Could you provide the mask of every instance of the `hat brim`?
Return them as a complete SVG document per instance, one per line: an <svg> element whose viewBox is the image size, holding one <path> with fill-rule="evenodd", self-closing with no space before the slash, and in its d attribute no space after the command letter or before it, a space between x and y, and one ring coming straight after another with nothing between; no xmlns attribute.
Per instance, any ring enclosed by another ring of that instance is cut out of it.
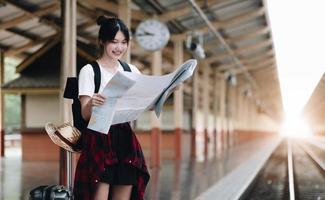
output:
<svg viewBox="0 0 325 200"><path fill-rule="evenodd" d="M52 142L68 151L73 152L79 152L75 150L74 150L72 146L67 144L67 143L63 141L60 137L58 137L56 133L58 133L60 134L57 125L56 127L54 123L49 122L45 124L45 129L48 135L52 141Z"/></svg>

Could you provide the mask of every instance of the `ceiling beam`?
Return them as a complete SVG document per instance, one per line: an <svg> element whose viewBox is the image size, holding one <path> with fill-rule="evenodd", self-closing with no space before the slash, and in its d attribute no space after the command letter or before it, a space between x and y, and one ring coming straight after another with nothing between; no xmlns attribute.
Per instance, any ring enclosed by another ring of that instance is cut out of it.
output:
<svg viewBox="0 0 325 200"><path fill-rule="evenodd" d="M17 28L10 28L5 30L14 34L18 35L30 40L35 40L39 39L39 36L33 33L29 33L24 30L21 30Z"/></svg>
<svg viewBox="0 0 325 200"><path fill-rule="evenodd" d="M251 12L250 10L250 12L239 15L224 21L212 21L211 23L215 28L216 29L221 29L227 27L228 27L231 25L242 23L243 21L247 21L248 19L255 18L258 16L262 15L265 12L263 8ZM188 34L192 32L194 30L189 30L181 34L176 34L171 36L171 39L174 40L185 40ZM203 33L207 33L209 31L209 27L205 26L203 27L195 30Z"/></svg>
<svg viewBox="0 0 325 200"><path fill-rule="evenodd" d="M269 34L269 28L265 28L246 34L244 34L234 38L226 37L225 38L226 43L228 43L230 45L234 45L238 42L239 42L250 39L255 38L262 35ZM213 43L209 42L209 43L204 44L204 49L207 53L209 51L217 48L220 47L220 43Z"/></svg>
<svg viewBox="0 0 325 200"><path fill-rule="evenodd" d="M158 19L161 21L166 23L166 22L177 19L178 17L185 16L191 14L192 11L193 13L193 9L192 8L188 6L189 7L185 7L180 9L176 9L169 11L162 13L164 14L159 15Z"/></svg>
<svg viewBox="0 0 325 200"><path fill-rule="evenodd" d="M118 4L111 2L107 1L91 0L78 0L80 1L78 2L85 3L90 7L102 9L108 11L112 13L116 13L118 10Z"/></svg>
<svg viewBox="0 0 325 200"><path fill-rule="evenodd" d="M17 8L23 11L24 13L18 17L15 18L10 20L6 21L0 23L0 30L11 28L21 23L29 20L33 18L38 18L42 16L46 15L55 11L60 7L58 2L55 2L43 8L33 12L30 12L20 6L16 3L13 3L12 1L8 2L6 2ZM45 22L48 20L44 19L43 18L43 22Z"/></svg>
<svg viewBox="0 0 325 200"><path fill-rule="evenodd" d="M77 47L77 53L79 54L90 61L96 60L96 57L92 55L91 55L87 52L82 49Z"/></svg>
<svg viewBox="0 0 325 200"><path fill-rule="evenodd" d="M82 1L78 0L80 1L77 1L77 12L91 20L95 25L95 22L97 18L97 16L102 15L104 15L104 12L98 11L94 12L94 10L92 10L87 7L81 3Z"/></svg>
<svg viewBox="0 0 325 200"><path fill-rule="evenodd" d="M265 11L264 7L262 7L252 12L251 11L247 13L241 14L228 20L223 21L218 24L223 28L229 28L237 25L245 21L247 21L258 17L264 15Z"/></svg>
<svg viewBox="0 0 325 200"><path fill-rule="evenodd" d="M117 16L118 14L118 7L119 5L113 2L104 1L94 0L78 0L80 1L78 2L85 3L89 6L95 8L100 9L113 13ZM151 16L142 11L140 11L132 9L131 12L131 17L132 19L141 20L146 19L151 17ZM96 20L97 17L93 19ZM98 14L97 12L97 16L99 16Z"/></svg>
<svg viewBox="0 0 325 200"><path fill-rule="evenodd" d="M14 56L22 52L23 52L32 47L49 41L55 39L59 37L59 34L56 34L45 38L41 38L36 40L30 41L26 44L18 47L12 48L7 49L5 52L5 56Z"/></svg>
<svg viewBox="0 0 325 200"><path fill-rule="evenodd" d="M237 48L239 49L234 50L235 54L237 54L239 56L244 53L248 52L252 52L265 47L271 46L273 43L272 39L268 39L268 40L260 42L256 43L258 44L249 45L245 47Z"/></svg>
<svg viewBox="0 0 325 200"><path fill-rule="evenodd" d="M217 70L220 72L228 70L230 70L237 67L238 66L234 63L230 63L226 64L223 64L217 67Z"/></svg>
<svg viewBox="0 0 325 200"><path fill-rule="evenodd" d="M254 65L264 60L273 59L274 59L274 57L273 50L272 52L271 50L267 52L262 54L263 55L259 55L249 58L242 58L242 62L246 65Z"/></svg>
<svg viewBox="0 0 325 200"><path fill-rule="evenodd" d="M183 8L179 8L167 11L160 15L158 17L159 20L166 23L167 22L176 19L176 18L185 16L190 15L193 11L192 7L189 5L188 7L184 6ZM204 10L204 9L212 7L225 6L225 4L228 4L239 1L237 0L205 0L203 1L197 1L198 6L202 9Z"/></svg>
<svg viewBox="0 0 325 200"><path fill-rule="evenodd" d="M230 43L234 43L250 39L257 37L261 35L270 34L270 28L268 27L264 27L260 29L252 30L251 32L234 37L228 37L227 40L229 40Z"/></svg>
<svg viewBox="0 0 325 200"><path fill-rule="evenodd" d="M256 50L261 48L266 47L273 44L272 40L270 39L266 41L265 41L255 44L244 47L237 49L233 50L233 52L236 56L241 58L241 60L243 59L241 55L241 53ZM207 62L210 64L215 63L213 62L221 61L226 58L231 56L228 52L225 52L218 54L218 56L211 56L206 59L206 63Z"/></svg>
<svg viewBox="0 0 325 200"><path fill-rule="evenodd" d="M48 42L30 57L29 57L16 67L16 73L20 73L23 70L30 64L35 60L45 53L47 51L57 43L60 39L59 36L58 38L51 40Z"/></svg>
<svg viewBox="0 0 325 200"><path fill-rule="evenodd" d="M275 64L271 63L266 65L262 65L252 66L246 67L246 69L237 69L235 71L236 76L238 74L244 73L245 70L247 71L251 71L256 70L263 68L270 68L275 66L273 65Z"/></svg>
<svg viewBox="0 0 325 200"><path fill-rule="evenodd" d="M257 63L253 65L246 65L246 69L238 69L236 64L234 63L226 64L222 65L216 69L219 71L232 70L236 70L235 73L244 73L242 72L253 70L262 68L266 66L274 66L274 63L273 58L271 58L267 60L263 60L262 62Z"/></svg>

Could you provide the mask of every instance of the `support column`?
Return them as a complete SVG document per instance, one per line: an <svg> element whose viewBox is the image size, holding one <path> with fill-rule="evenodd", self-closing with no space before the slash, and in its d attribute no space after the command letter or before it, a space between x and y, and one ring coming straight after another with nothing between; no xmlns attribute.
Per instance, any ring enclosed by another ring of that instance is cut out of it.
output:
<svg viewBox="0 0 325 200"><path fill-rule="evenodd" d="M230 125L229 108L229 96L230 88L229 84L227 80L225 80L225 90L226 88L225 95L225 137L224 135L225 141L224 146L227 148L229 148L229 137Z"/></svg>
<svg viewBox="0 0 325 200"><path fill-rule="evenodd" d="M5 128L4 117L5 111L4 113L5 107L4 98L4 94L1 88L1 86L0 88L0 108L1 112L0 110L0 157L4 157L5 155L5 144L4 140ZM0 49L0 86L4 83L4 72L5 74L4 65L4 54L3 50Z"/></svg>
<svg viewBox="0 0 325 200"><path fill-rule="evenodd" d="M238 133L237 129L238 125L238 117L237 113L238 109L238 94L239 88L238 90L239 86L237 85L236 85L234 93L234 97L233 112L233 128L234 138L233 145L236 145L238 140Z"/></svg>
<svg viewBox="0 0 325 200"><path fill-rule="evenodd" d="M174 93L174 114L175 132L174 137L175 135L175 159L180 161L181 157L182 142L183 122L183 111L184 113L183 104L183 84L181 84L178 89ZM174 41L174 67L175 69L179 67L183 62L183 44L181 40L178 40Z"/></svg>
<svg viewBox="0 0 325 200"><path fill-rule="evenodd" d="M235 125L235 111L236 93L236 86L232 85L229 85L228 102L228 113L229 129L228 133L229 139L229 145L230 147L234 145L235 135L234 129Z"/></svg>
<svg viewBox="0 0 325 200"><path fill-rule="evenodd" d="M161 115L160 118L157 118L154 112L151 112L151 124L152 122L151 129L151 159L150 166L153 167L160 167L161 159L161 151L160 153L161 147ZM152 56L153 59L151 63L152 65L152 75L161 75L162 73L162 51L155 51Z"/></svg>
<svg viewBox="0 0 325 200"><path fill-rule="evenodd" d="M252 125L251 129L254 134L254 138L256 134L257 129L256 131L256 125L258 122L257 109L256 105L256 101L255 99L251 101L252 105L252 117L251 121L252 119L252 124L250 125Z"/></svg>
<svg viewBox="0 0 325 200"><path fill-rule="evenodd" d="M245 134L247 134L249 129L248 118L249 120L249 100L247 96L245 96L243 104L244 104L243 107L244 105L243 111L244 109L243 116L243 120L244 122L243 127L245 131ZM245 138L247 138L246 136Z"/></svg>
<svg viewBox="0 0 325 200"><path fill-rule="evenodd" d="M238 100L238 88L239 88L238 84L237 84L234 89L234 94L233 99L234 97L233 106L232 112L233 124L232 129L234 138L233 139L233 145L236 145L238 137L237 139L237 129L238 119L237 115L238 105L237 106Z"/></svg>
<svg viewBox="0 0 325 200"><path fill-rule="evenodd" d="M249 134L248 137L248 139L252 139L253 137L252 126L253 120L252 122L253 112L252 108L253 110L252 101L252 97L249 97L247 100L247 134Z"/></svg>
<svg viewBox="0 0 325 200"><path fill-rule="evenodd" d="M21 97L21 121L20 125L22 130L26 129L26 94L22 94Z"/></svg>
<svg viewBox="0 0 325 200"><path fill-rule="evenodd" d="M203 83L204 87L203 92L203 107L204 125L204 156L206 160L208 158L209 134L209 128L210 102L209 94L210 92L210 67L208 64L204 63L203 64Z"/></svg>
<svg viewBox="0 0 325 200"><path fill-rule="evenodd" d="M240 143L242 142L243 126L244 119L243 114L244 114L243 97L244 99L243 92L243 88L241 87L239 87L237 97L238 95L237 102L237 107L236 111L237 123L236 129L238 133L238 138L237 142Z"/></svg>
<svg viewBox="0 0 325 200"><path fill-rule="evenodd" d="M199 90L198 92L199 87L198 82L198 78L199 74L197 69L193 74L192 79L192 122L191 127L192 125L191 136L191 144L190 155L192 159L195 159L196 157L196 141L197 123L197 114L199 106L198 102L199 100L199 95L198 97Z"/></svg>
<svg viewBox="0 0 325 200"><path fill-rule="evenodd" d="M213 92L213 114L214 118L213 123L213 151L215 155L217 155L218 143L217 135L219 134L219 131L218 131L220 127L219 126L219 101L220 103L219 94L219 89L216 89L219 87L220 83L219 78L220 80L220 76L216 67L215 69L214 67L213 72L214 81Z"/></svg>
<svg viewBox="0 0 325 200"><path fill-rule="evenodd" d="M226 128L226 108L226 85L224 77L220 78L220 106L219 104L220 112L221 130L220 137L221 135L220 141L221 139L221 148L224 149L225 147L225 142Z"/></svg>
<svg viewBox="0 0 325 200"><path fill-rule="evenodd" d="M250 133L251 135L252 133L252 120L253 112L252 107L253 109L252 103L252 99L250 99L252 98L248 99L248 119L247 117L248 121L248 130Z"/></svg>
<svg viewBox="0 0 325 200"><path fill-rule="evenodd" d="M118 16L125 24L130 30L131 28L131 0L119 0L118 3ZM128 63L130 63L131 59L131 52L130 54L131 48L131 42L129 42L129 46L128 50L123 57L123 60Z"/></svg>
<svg viewBox="0 0 325 200"><path fill-rule="evenodd" d="M76 76L76 11L76 0L72 0L68 1L61 0L61 6L63 26L62 41L62 58L60 80L60 92L59 96L61 109L60 110L60 118L61 124L68 121L72 122L71 102L63 99L63 93L67 76ZM76 161L75 154L73 158L71 153L61 149L60 152L60 184L67 185L71 189L72 187L73 177Z"/></svg>

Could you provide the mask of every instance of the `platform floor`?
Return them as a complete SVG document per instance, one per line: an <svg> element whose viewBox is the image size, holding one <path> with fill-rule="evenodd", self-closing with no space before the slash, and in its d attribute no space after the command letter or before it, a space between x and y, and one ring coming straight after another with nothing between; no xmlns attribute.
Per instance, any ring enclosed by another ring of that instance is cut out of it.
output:
<svg viewBox="0 0 325 200"><path fill-rule="evenodd" d="M237 167L264 146L268 142L269 138L267 137L263 139L255 139L245 143L238 145L226 150L219 150L218 154L209 158L208 160L199 161L186 159L179 162L171 160L163 160L160 169L150 168L151 178L145 195L145 199L156 200L189 200L194 199ZM18 147L13 149L7 149L5 158L0 159L1 169L0 200L23 200L28 199L28 192L33 188L39 185L54 184L58 184L59 170L59 165L55 162L22 162Z"/></svg>

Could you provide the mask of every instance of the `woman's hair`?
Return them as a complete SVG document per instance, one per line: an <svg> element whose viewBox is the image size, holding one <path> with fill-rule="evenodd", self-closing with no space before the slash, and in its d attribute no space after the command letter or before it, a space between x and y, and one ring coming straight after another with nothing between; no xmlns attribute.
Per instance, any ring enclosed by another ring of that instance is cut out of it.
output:
<svg viewBox="0 0 325 200"><path fill-rule="evenodd" d="M113 41L118 31L121 31L125 37L125 38L128 44L129 43L130 37L129 30L122 20L119 19L115 17L113 17L99 16L97 19L97 23L100 27L98 34L99 55L100 56L102 56L104 51L104 46L107 41Z"/></svg>

